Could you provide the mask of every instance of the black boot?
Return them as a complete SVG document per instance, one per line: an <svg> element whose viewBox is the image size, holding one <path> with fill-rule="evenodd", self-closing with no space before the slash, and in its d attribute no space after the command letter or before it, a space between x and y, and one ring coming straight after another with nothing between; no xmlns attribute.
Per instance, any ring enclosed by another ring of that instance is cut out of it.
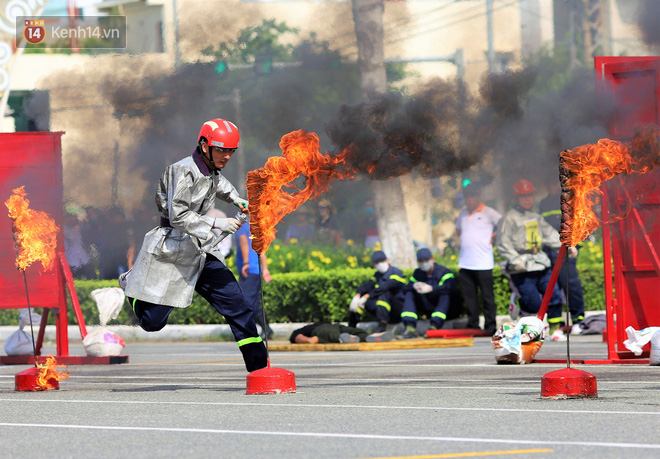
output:
<svg viewBox="0 0 660 459"><path fill-rule="evenodd" d="M349 312L348 326L354 328L356 328L358 323L360 320L360 315L354 312Z"/></svg>

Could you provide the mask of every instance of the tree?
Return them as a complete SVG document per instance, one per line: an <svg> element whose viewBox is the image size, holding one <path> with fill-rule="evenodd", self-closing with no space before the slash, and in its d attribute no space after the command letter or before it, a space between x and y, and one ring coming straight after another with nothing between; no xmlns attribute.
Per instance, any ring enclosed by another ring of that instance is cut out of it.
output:
<svg viewBox="0 0 660 459"><path fill-rule="evenodd" d="M384 60L383 25L384 0L353 0L353 12L358 50L358 68L360 73L361 93L363 99L367 100L377 94L384 94L387 89L387 78ZM406 216L402 187L399 178L395 178L385 181L372 181L373 198L378 222L379 235L383 249L395 265L403 267L413 267L415 259L412 237Z"/></svg>

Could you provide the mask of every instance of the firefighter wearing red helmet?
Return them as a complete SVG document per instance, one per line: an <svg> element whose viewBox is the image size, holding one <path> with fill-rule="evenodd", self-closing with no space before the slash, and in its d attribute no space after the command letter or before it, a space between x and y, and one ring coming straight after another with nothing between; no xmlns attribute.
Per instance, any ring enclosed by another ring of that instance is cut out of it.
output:
<svg viewBox="0 0 660 459"><path fill-rule="evenodd" d="M513 185L513 196L532 195L535 191L534 187L530 181L524 179L516 181Z"/></svg>
<svg viewBox="0 0 660 459"><path fill-rule="evenodd" d="M156 195L156 202L160 215L160 225L146 234L133 269L121 275L119 281L131 304L141 327L147 331L158 331L164 327L171 312L176 308L184 308L190 306L195 290L212 305L228 322L243 356L247 370L251 372L267 366L267 354L264 344L259 336L252 311L231 271L226 266L218 244L222 239L236 232L247 217L247 201L241 198L233 185L220 173L238 147L240 139L237 127L228 120L214 119L204 123L199 133L197 146L191 155L167 167L160 180ZM216 198L235 204L241 210L235 218L214 218L207 215ZM218 237L213 229L218 229L222 232Z"/></svg>
<svg viewBox="0 0 660 459"><path fill-rule="evenodd" d="M539 311L542 297L549 282L551 273L550 267L551 263L546 253L542 250L543 245L556 249L560 247L559 233L543 219L541 215L534 211L534 196L535 188L529 180L522 179L513 183L512 192L515 202L513 208L506 212L500 221L497 236L497 246L499 253L507 259L506 270L515 286L520 294L520 308L524 315L535 315ZM551 327L551 332L555 331L561 321L562 304L559 289L555 285L547 312L548 322Z"/></svg>
<svg viewBox="0 0 660 459"><path fill-rule="evenodd" d="M224 167L229 159L238 148L240 139L238 128L232 122L221 119L214 119L204 123L201 128L198 137L198 145L204 159L212 170L216 173Z"/></svg>

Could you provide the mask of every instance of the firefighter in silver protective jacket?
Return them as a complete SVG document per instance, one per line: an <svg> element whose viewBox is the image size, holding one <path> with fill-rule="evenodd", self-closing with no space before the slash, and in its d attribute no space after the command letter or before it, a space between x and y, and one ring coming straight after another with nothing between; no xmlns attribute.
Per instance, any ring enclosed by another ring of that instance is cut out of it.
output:
<svg viewBox="0 0 660 459"><path fill-rule="evenodd" d="M528 180L519 180L513 184L513 195L516 202L513 208L506 212L499 222L497 236L497 246L499 253L507 259L506 271L510 274L511 280L520 293L520 306L524 315L534 315L539 311L542 297L549 282L551 273L550 267L551 263L549 258L542 249L543 245L558 249L561 245L558 232L544 220L541 215L533 211L534 201L534 187ZM562 305L560 292L555 285L547 312L549 324L561 319Z"/></svg>
<svg viewBox="0 0 660 459"><path fill-rule="evenodd" d="M220 118L204 123L198 137L198 145L192 155L167 167L159 182L156 197L156 204L160 213L160 225L146 234L142 246L132 270L120 276L119 283L124 289L142 328L147 331L158 331L164 327L173 308L184 308L191 305L194 290L208 301L228 322L243 356L247 370L251 372L267 366L267 352L258 333L252 311L231 271L226 267L218 246L221 239L236 232L242 222L237 218L215 218L206 216L216 197L234 204L246 215L248 202L240 198L234 186L219 172L227 163L239 145L239 132L234 124ZM223 232L218 238L212 230L217 228Z"/></svg>

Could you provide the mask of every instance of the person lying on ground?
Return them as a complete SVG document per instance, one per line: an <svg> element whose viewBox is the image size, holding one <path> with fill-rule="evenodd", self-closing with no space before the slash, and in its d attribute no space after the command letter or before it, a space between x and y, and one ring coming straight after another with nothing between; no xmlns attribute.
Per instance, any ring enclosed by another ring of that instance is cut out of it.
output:
<svg viewBox="0 0 660 459"><path fill-rule="evenodd" d="M369 335L365 329L349 327L339 323L332 324L327 322L315 322L293 331L290 337L290 342L300 344L350 343L363 342L383 342L392 340L394 335L390 332L386 332L376 333Z"/></svg>

